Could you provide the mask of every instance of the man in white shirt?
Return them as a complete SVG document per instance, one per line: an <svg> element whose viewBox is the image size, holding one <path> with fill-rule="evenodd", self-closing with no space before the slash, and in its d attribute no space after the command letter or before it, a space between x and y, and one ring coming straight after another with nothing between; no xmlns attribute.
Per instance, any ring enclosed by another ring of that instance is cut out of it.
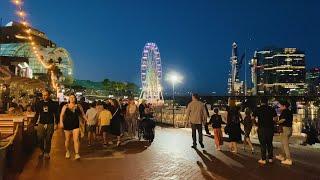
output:
<svg viewBox="0 0 320 180"><path fill-rule="evenodd" d="M88 130L88 146L91 146L93 141L95 141L96 135L96 129L98 116L98 112L96 108L96 102L92 102L94 103L90 104L90 109L87 110L86 114L88 121L87 120Z"/></svg>

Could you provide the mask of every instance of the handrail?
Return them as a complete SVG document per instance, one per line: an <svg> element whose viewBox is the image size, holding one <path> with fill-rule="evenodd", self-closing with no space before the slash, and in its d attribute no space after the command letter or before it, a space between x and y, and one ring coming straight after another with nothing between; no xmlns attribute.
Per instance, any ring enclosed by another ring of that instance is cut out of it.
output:
<svg viewBox="0 0 320 180"><path fill-rule="evenodd" d="M9 145L13 144L13 142L19 130L19 128L16 128L14 133L13 138L9 139L11 140L5 145L6 146L0 147L0 150L5 150Z"/></svg>

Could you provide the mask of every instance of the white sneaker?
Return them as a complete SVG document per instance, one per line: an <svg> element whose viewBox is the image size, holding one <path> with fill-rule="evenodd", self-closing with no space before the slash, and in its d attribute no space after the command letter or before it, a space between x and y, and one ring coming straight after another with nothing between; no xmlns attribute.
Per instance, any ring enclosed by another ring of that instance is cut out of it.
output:
<svg viewBox="0 0 320 180"><path fill-rule="evenodd" d="M65 155L65 158L68 159L70 158L70 152L68 150Z"/></svg>
<svg viewBox="0 0 320 180"><path fill-rule="evenodd" d="M288 165L292 165L292 160L291 159L287 159L280 162L283 164Z"/></svg>
<svg viewBox="0 0 320 180"><path fill-rule="evenodd" d="M76 154L74 160L76 160L80 159L80 155L78 154Z"/></svg>
<svg viewBox="0 0 320 180"><path fill-rule="evenodd" d="M271 163L273 162L273 159L269 159L268 162Z"/></svg>
<svg viewBox="0 0 320 180"><path fill-rule="evenodd" d="M108 142L109 145L113 145L113 142L111 141Z"/></svg>
<svg viewBox="0 0 320 180"><path fill-rule="evenodd" d="M257 162L261 164L266 164L266 160L263 160L261 159Z"/></svg>
<svg viewBox="0 0 320 180"><path fill-rule="evenodd" d="M286 159L281 155L277 155L276 158L277 159L281 161L284 161Z"/></svg>

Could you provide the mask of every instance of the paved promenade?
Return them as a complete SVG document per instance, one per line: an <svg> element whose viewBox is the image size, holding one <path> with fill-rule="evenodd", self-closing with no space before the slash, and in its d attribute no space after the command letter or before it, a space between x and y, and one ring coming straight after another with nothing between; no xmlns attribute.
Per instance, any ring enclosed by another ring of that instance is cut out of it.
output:
<svg viewBox="0 0 320 180"><path fill-rule="evenodd" d="M56 131L53 138L53 146L50 160L38 160L39 150L34 153L17 179L28 179L32 180L41 179L55 180L64 179L72 180L91 179L108 179L112 180L123 179L191 179L197 180L206 179L288 179L320 179L320 149L296 148L292 148L293 153L294 164L290 167L282 165L276 159L273 163L262 166L257 163L259 157L259 153L252 154L241 149L237 155L227 151L227 142L221 152L216 151L213 144L214 140L210 137L204 136L205 148L197 150L190 148L191 143L191 131L184 129L176 129L170 128L156 127L156 140L150 146L147 142L131 141L124 142L122 146L118 148L111 146L104 149L100 144L94 147L88 148L85 141L82 141L81 154L81 160L79 161L64 158L64 138L61 130ZM258 153L260 149L256 145L256 150ZM278 149L274 150L277 154Z"/></svg>

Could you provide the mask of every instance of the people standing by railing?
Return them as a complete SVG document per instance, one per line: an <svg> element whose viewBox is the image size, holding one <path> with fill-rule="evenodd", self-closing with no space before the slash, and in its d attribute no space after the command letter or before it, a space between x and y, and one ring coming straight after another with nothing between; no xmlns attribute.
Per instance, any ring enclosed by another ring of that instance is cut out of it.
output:
<svg viewBox="0 0 320 180"><path fill-rule="evenodd" d="M65 137L65 142L66 154L65 156L67 159L70 158L70 152L69 147L71 135L73 136L74 148L75 154L75 158L73 159L77 160L80 159L79 148L80 150L80 144L79 140L80 134L80 115L83 119L83 120L87 121L87 118L80 104L77 104L77 100L75 94L74 96L73 94L69 96L69 103L63 106L60 116L60 127L64 129Z"/></svg>
<svg viewBox="0 0 320 180"><path fill-rule="evenodd" d="M199 95L197 94L192 94L192 100L188 105L186 112L186 120L191 123L192 134L193 144L191 147L195 149L197 148L196 135L196 131L198 131L198 140L201 147L204 148L203 140L202 127L206 123L207 119L207 113L205 109L204 104L200 101L199 100Z"/></svg>
<svg viewBox="0 0 320 180"><path fill-rule="evenodd" d="M282 150L281 154L276 156L277 159L281 161L282 164L291 165L292 165L292 161L289 146L289 140L292 135L292 130L293 114L291 110L289 108L290 104L286 101L280 101L280 108L281 114L279 118L278 124L282 127L282 132L280 133L281 139L281 150Z"/></svg>
<svg viewBox="0 0 320 180"><path fill-rule="evenodd" d="M274 132L274 123L277 118L277 114L274 108L268 105L268 99L264 97L264 98L261 99L261 105L254 111L253 116L254 120L257 117L258 132L258 136L261 147L261 158L258 162L261 164L266 164L267 156L266 154L268 153L268 161L269 163L273 162L273 144L272 144Z"/></svg>
<svg viewBox="0 0 320 180"><path fill-rule="evenodd" d="M214 109L214 114L212 115L208 124L212 124L212 126L214 133L214 138L216 149L216 150L220 151L221 149L221 145L223 145L223 137L221 127L222 124L226 124L222 121L222 118L220 114L219 116L219 109L217 108Z"/></svg>
<svg viewBox="0 0 320 180"><path fill-rule="evenodd" d="M44 90L42 93L43 100L39 101L35 106L36 116L35 114L35 119L39 119L38 127L37 128L37 132L38 140L41 151L39 158L41 158L45 157L46 159L50 159L51 144L52 136L56 127L56 125L58 121L58 109L57 104L50 99L50 93L48 90Z"/></svg>

